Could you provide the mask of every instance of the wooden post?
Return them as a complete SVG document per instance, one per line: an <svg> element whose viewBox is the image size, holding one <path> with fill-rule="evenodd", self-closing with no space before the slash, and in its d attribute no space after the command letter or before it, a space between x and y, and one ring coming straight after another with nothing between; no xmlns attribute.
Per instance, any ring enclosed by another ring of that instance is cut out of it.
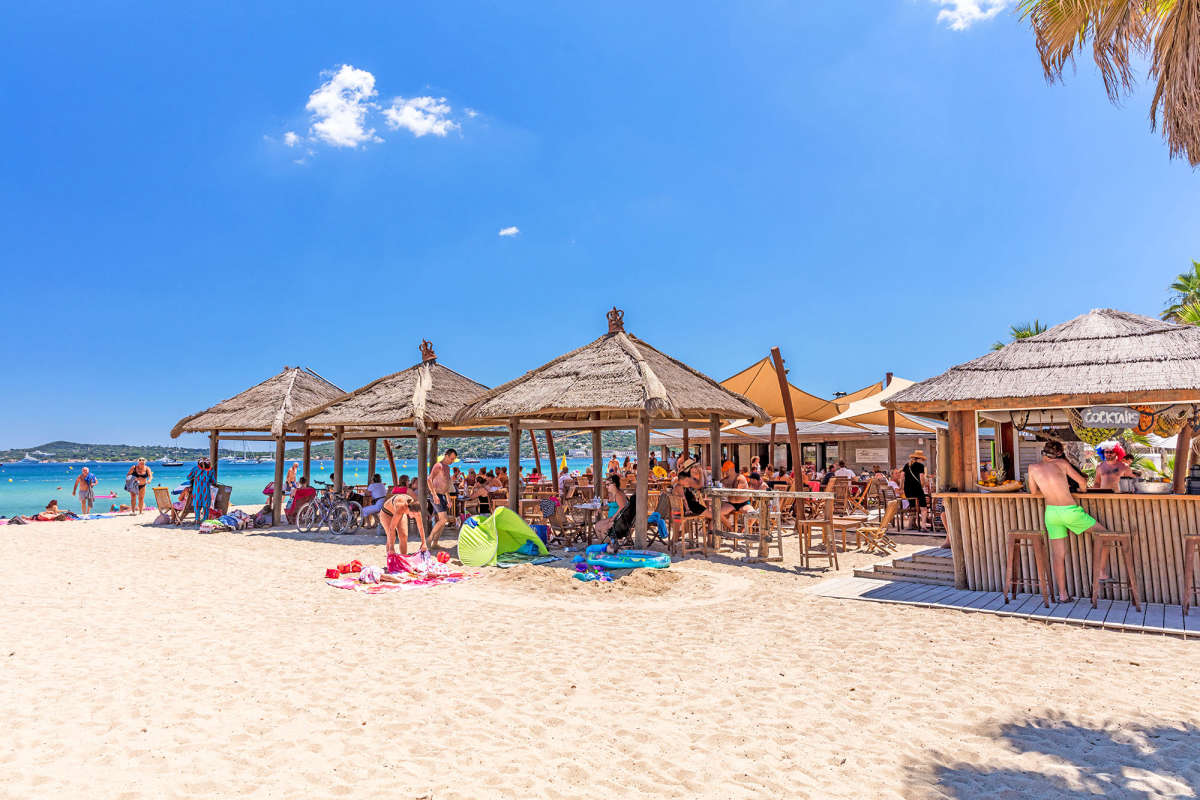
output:
<svg viewBox="0 0 1200 800"><path fill-rule="evenodd" d="M969 411L951 411L948 416L949 426L949 435L948 472L951 491L964 492L977 492L979 476L977 415L973 409Z"/></svg>
<svg viewBox="0 0 1200 800"><path fill-rule="evenodd" d="M896 419L895 411L889 408L887 412L889 466L889 470L894 470L898 467L897 460ZM884 387L889 386L893 378L893 372L887 372L885 376L885 380Z"/></svg>
<svg viewBox="0 0 1200 800"><path fill-rule="evenodd" d="M540 475L541 471L541 461L535 430L529 430L529 434L532 446L533 454L535 461L535 469Z"/></svg>
<svg viewBox="0 0 1200 800"><path fill-rule="evenodd" d="M344 426L336 426L335 430L334 477L334 483L335 491L339 492L343 489L344 475Z"/></svg>
<svg viewBox="0 0 1200 800"><path fill-rule="evenodd" d="M1186 494L1186 482L1188 474L1193 432L1193 426L1189 420L1181 428L1176 441L1175 460L1173 479L1173 494Z"/></svg>
<svg viewBox="0 0 1200 800"><path fill-rule="evenodd" d="M398 484L398 472L395 460L393 448L389 439L384 439L384 448L389 465L392 479L391 486Z"/></svg>
<svg viewBox="0 0 1200 800"><path fill-rule="evenodd" d="M304 435L303 450L303 476L311 486L311 431L306 430Z"/></svg>
<svg viewBox="0 0 1200 800"><path fill-rule="evenodd" d="M720 485L721 475L720 469L721 463L720 420L717 415L710 415L710 438L711 462L713 481L714 486Z"/></svg>
<svg viewBox="0 0 1200 800"><path fill-rule="evenodd" d="M776 444L776 423L772 422L770 425L770 431L768 449L768 455L763 467L772 466L774 461Z"/></svg>
<svg viewBox="0 0 1200 800"><path fill-rule="evenodd" d="M640 417L636 435L637 460L636 481L635 544L637 549L646 549L646 544L648 505L649 455L649 420L643 412Z"/></svg>
<svg viewBox="0 0 1200 800"><path fill-rule="evenodd" d="M682 446L684 455L690 458L691 456L689 437L689 429L686 419L682 426Z"/></svg>
<svg viewBox="0 0 1200 800"><path fill-rule="evenodd" d="M377 439L371 438L368 443L368 468L367 472L368 478L368 483L372 482L375 473L377 461Z"/></svg>
<svg viewBox="0 0 1200 800"><path fill-rule="evenodd" d="M433 465L439 458L440 437L436 435L429 435L429 454L427 458L428 463L431 469Z"/></svg>
<svg viewBox="0 0 1200 800"><path fill-rule="evenodd" d="M554 444L552 431L548 429L545 432L552 482L556 492L558 485L558 468Z"/></svg>
<svg viewBox="0 0 1200 800"><path fill-rule="evenodd" d="M430 530L430 517L428 511L428 501L429 497L428 484L428 476L429 466L428 462L427 435L423 430L418 430L416 435L417 455L417 462L418 503L421 511L422 519L426 532ZM407 529L403 533L407 536Z"/></svg>
<svg viewBox="0 0 1200 800"><path fill-rule="evenodd" d="M798 441L798 436L794 411L790 395L790 390L782 357L778 347L772 347L771 353L783 401L786 420L788 427L793 475L792 490L797 491L801 488L803 478L802 463L802 455Z"/></svg>
<svg viewBox="0 0 1200 800"><path fill-rule="evenodd" d="M213 476L214 484L217 480L218 472L219 436L219 431L213 430L210 434L210 438L209 451L210 461L213 471Z"/></svg>
<svg viewBox="0 0 1200 800"><path fill-rule="evenodd" d="M508 478L509 507L520 515L520 484L518 476L519 464L520 434L519 422L518 418L511 418L509 429L509 474Z"/></svg>
<svg viewBox="0 0 1200 800"><path fill-rule="evenodd" d="M272 505L272 525L279 525L284 522L283 511L284 504L283 500L284 496L283 487L284 472L283 468L285 449L286 432L276 439L274 473L274 490L271 497Z"/></svg>
<svg viewBox="0 0 1200 800"><path fill-rule="evenodd" d="M602 443L601 432L598 428L591 430L593 477L592 475L593 497L600 500L604 480L602 458Z"/></svg>

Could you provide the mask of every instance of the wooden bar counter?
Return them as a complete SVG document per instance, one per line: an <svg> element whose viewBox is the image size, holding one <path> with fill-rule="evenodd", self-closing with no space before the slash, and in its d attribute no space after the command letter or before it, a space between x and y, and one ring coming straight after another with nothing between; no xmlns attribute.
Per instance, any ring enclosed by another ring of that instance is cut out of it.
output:
<svg viewBox="0 0 1200 800"><path fill-rule="evenodd" d="M1183 559L1182 535L1200 532L1200 496L1173 495L1087 493L1074 495L1077 502L1107 530L1133 533L1133 561L1143 602L1181 604L1182 595ZM953 555L956 584L959 588L997 592L1003 590L1005 563L1004 548L1006 533L1011 530L1045 530L1043 497L1022 493L938 493L945 506L944 516ZM1091 597L1092 542L1090 535L1077 536L1068 536L1067 581L1068 591L1075 597ZM1024 563L1023 575L1035 574L1031 564ZM1125 578L1120 568L1113 568L1113 577ZM1127 599L1123 590L1117 597Z"/></svg>

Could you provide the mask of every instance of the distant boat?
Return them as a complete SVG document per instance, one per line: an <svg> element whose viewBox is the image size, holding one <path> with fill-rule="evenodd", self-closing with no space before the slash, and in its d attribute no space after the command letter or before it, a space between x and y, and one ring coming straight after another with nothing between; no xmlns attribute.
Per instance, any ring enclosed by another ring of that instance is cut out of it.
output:
<svg viewBox="0 0 1200 800"><path fill-rule="evenodd" d="M183 462L178 460L171 459L168 457L164 457L159 462L160 466L167 467L179 467L183 466Z"/></svg>
<svg viewBox="0 0 1200 800"><path fill-rule="evenodd" d="M34 457L28 453L24 454L26 455L17 463L41 463L40 459Z"/></svg>
<svg viewBox="0 0 1200 800"><path fill-rule="evenodd" d="M480 459L472 457L466 457L462 459L462 463L469 463L473 464L480 463Z"/></svg>

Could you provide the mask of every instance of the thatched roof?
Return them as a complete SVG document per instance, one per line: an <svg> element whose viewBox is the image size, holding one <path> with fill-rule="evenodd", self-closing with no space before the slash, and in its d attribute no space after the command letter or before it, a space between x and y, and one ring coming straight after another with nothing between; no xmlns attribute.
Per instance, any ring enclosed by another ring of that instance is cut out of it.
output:
<svg viewBox="0 0 1200 800"><path fill-rule="evenodd" d="M624 330L621 311L609 311L609 333L475 399L455 416L458 423L505 423L511 418L575 421L588 419L594 412L602 419L628 419L645 411L651 418L702 419L714 414L723 419L750 419L758 423L768 420L764 410L742 396L728 390L709 377L668 356Z"/></svg>
<svg viewBox="0 0 1200 800"><path fill-rule="evenodd" d="M897 393L883 405L902 411L931 411L955 408L1023 408L1079 406L1111 402L1171 402L1200 400L1200 327L1173 324L1136 314L1101 308L1054 327L1041 334L1014 342Z"/></svg>
<svg viewBox="0 0 1200 800"><path fill-rule="evenodd" d="M423 362L409 368L378 379L338 399L296 416L292 421L301 429L328 429L339 425L362 429L411 426L423 431L430 424L449 423L464 405L486 391L486 387L438 363L428 342L422 342Z"/></svg>
<svg viewBox="0 0 1200 800"><path fill-rule="evenodd" d="M206 410L181 419L171 431L172 438L186 432L230 431L247 432L268 432L274 436L283 435L288 420L304 411L344 396L344 391L307 368L285 366L282 372Z"/></svg>
<svg viewBox="0 0 1200 800"><path fill-rule="evenodd" d="M882 438L886 439L888 432L887 426L868 424L856 427L827 422L797 422L797 440L806 443ZM753 426L729 427L722 429L720 441L738 443L768 443L771 439L769 426ZM655 428L651 433L651 447L661 445L674 446L682 442L682 431L674 428ZM946 428L945 423L932 422L928 430L917 429L900 424L895 431L899 437L929 437L935 428ZM709 433L704 430L691 430L690 440L691 444L705 444L709 442ZM780 445L787 445L789 434L783 425L777 424L775 441Z"/></svg>

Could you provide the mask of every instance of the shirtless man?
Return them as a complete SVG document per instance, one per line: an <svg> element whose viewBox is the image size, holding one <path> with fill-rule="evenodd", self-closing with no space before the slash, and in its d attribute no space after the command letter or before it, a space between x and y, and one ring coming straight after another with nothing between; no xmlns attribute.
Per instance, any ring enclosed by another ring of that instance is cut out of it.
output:
<svg viewBox="0 0 1200 800"><path fill-rule="evenodd" d="M1133 473L1129 466L1119 457L1120 453L1115 449L1104 449L1103 454L1104 461L1098 465L1096 472L1097 488L1119 492L1119 478L1124 477L1133 477Z"/></svg>
<svg viewBox="0 0 1200 800"><path fill-rule="evenodd" d="M450 466L457 460L457 451L452 448L446 450L441 460L435 463L428 476L428 485L436 520L430 532L430 549L435 550L439 548L439 536L448 524L448 514L449 504L447 495L450 485Z"/></svg>
<svg viewBox="0 0 1200 800"><path fill-rule="evenodd" d="M1057 586L1058 602L1070 601L1066 585L1066 560L1068 531L1078 536L1092 530L1105 530L1094 518L1089 515L1074 501L1067 479L1073 479L1079 486L1078 492L1085 493L1087 480L1065 459L1062 444L1053 440L1044 445L1042 462L1031 465L1028 469L1030 494L1042 495L1046 504L1044 518L1050 542L1054 576Z"/></svg>
<svg viewBox="0 0 1200 800"><path fill-rule="evenodd" d="M81 471L75 482L72 491L73 496L77 493L81 503L81 515L90 515L94 501L94 491L93 487L96 482L96 478L89 473L89 467L81 467Z"/></svg>

